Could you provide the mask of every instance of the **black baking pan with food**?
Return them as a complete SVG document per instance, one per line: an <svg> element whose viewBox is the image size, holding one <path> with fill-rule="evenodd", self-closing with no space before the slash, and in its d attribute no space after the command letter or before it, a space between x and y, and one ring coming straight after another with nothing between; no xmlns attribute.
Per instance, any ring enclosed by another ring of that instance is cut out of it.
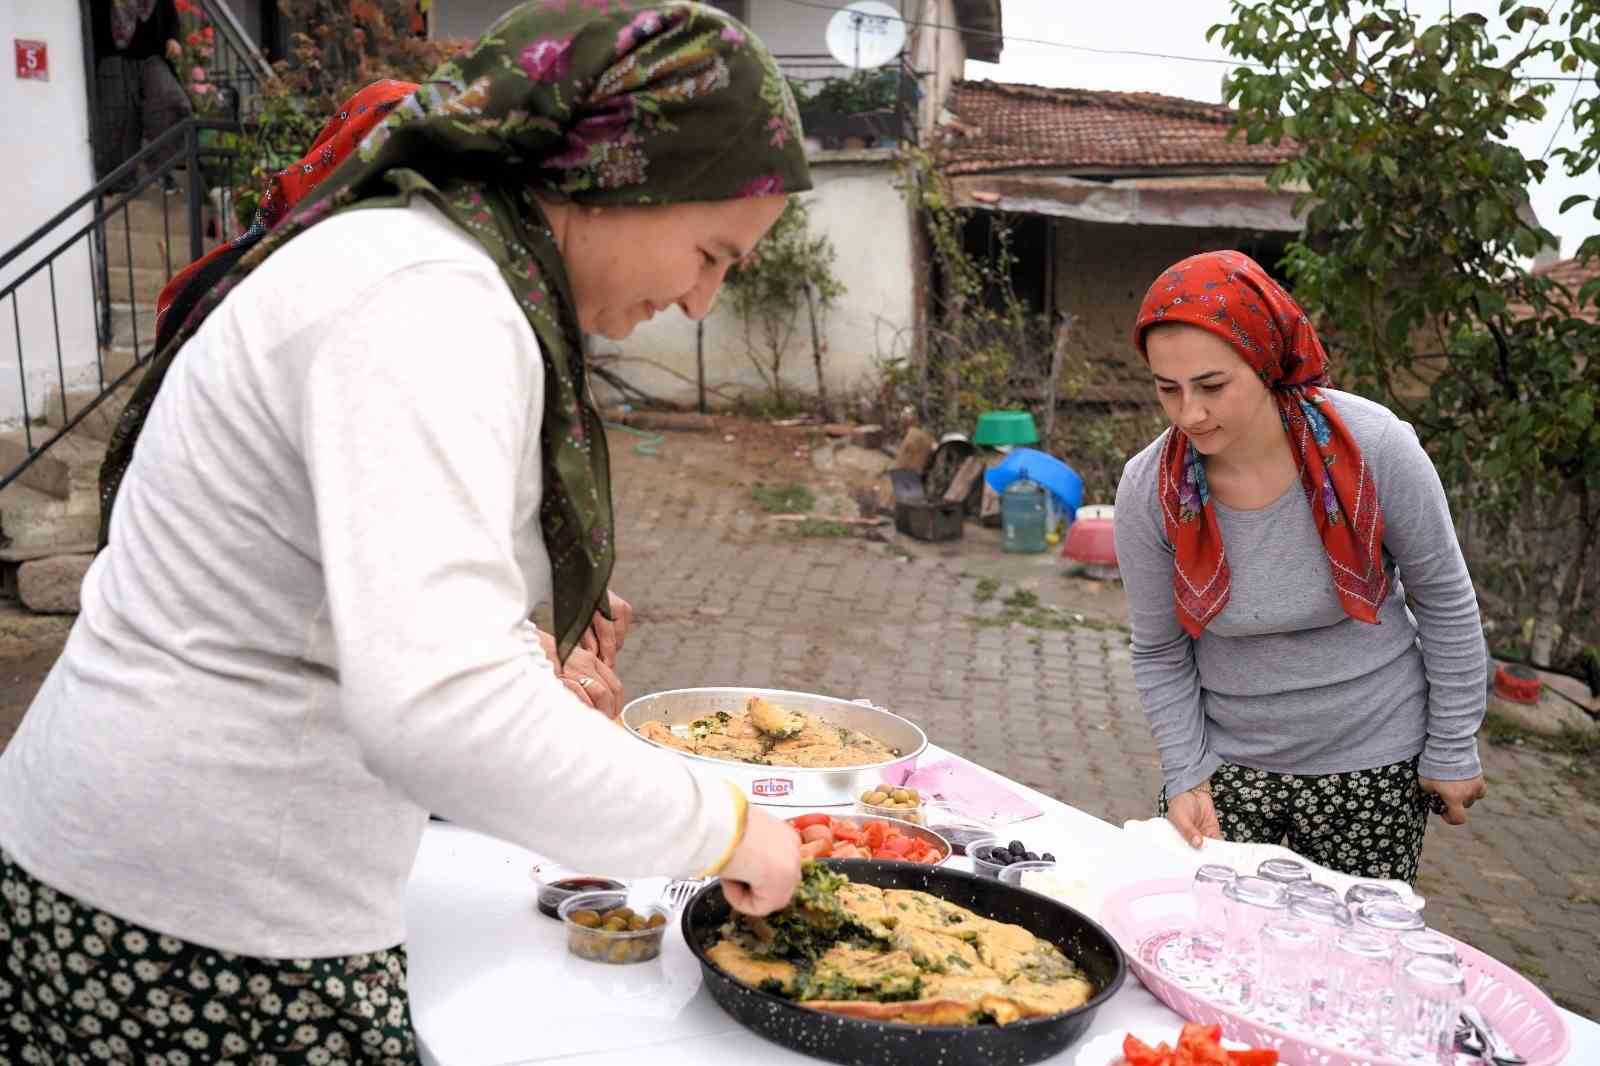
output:
<svg viewBox="0 0 1600 1066"><path fill-rule="evenodd" d="M706 955L731 911L718 882L708 884L687 903L681 921L684 938L701 964L708 989L717 1003L742 1025L782 1046L828 1061L865 1066L926 1066L935 1061L1020 1066L1048 1058L1064 1050L1087 1029L1096 1011L1118 991L1126 975L1126 964L1116 942L1101 926L1074 909L1042 895L961 871L901 862L827 860L826 864L858 883L927 892L988 918L1017 925L1058 947L1082 969L1096 991L1086 1004L1060 1014L1002 1025L934 1026L860 1019L813 1010L772 993L741 984L714 965Z"/></svg>

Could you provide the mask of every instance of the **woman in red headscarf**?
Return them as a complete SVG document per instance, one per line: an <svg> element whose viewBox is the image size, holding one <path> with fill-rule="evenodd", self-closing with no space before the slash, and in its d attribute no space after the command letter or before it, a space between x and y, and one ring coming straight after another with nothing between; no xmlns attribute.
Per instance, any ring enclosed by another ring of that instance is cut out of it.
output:
<svg viewBox="0 0 1600 1066"><path fill-rule="evenodd" d="M1430 806L1455 825L1484 790L1475 739L1485 708L1486 654L1475 597L1437 474L1412 429L1380 404L1328 387L1325 352L1303 309L1257 263L1237 251L1190 256L1161 274L1144 298L1133 334L1172 426L1127 464L1116 498L1116 543L1131 614L1134 676L1163 761L1162 811L1193 846L1209 837L1287 845L1317 863L1362 877L1413 879Z"/></svg>

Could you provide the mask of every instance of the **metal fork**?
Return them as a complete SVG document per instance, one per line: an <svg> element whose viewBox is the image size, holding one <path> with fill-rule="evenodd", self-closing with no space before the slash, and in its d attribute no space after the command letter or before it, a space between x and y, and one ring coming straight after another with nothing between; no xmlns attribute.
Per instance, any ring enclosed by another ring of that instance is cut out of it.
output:
<svg viewBox="0 0 1600 1066"><path fill-rule="evenodd" d="M670 882L664 889L660 897L661 905L674 912L678 910L687 903L700 888L707 882L705 878L699 879L681 879Z"/></svg>

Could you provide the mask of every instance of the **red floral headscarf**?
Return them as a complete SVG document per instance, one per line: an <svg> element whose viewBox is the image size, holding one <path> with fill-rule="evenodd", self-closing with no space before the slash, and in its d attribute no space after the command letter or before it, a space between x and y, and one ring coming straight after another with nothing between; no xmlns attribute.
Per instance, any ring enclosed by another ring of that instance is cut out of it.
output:
<svg viewBox="0 0 1600 1066"><path fill-rule="evenodd" d="M1133 342L1148 361L1144 338L1152 326L1176 322L1204 329L1228 341L1272 391L1298 463L1301 483L1326 552L1340 602L1349 616L1373 624L1389 586L1382 558L1384 522L1370 471L1350 431L1319 387L1327 384L1326 353L1307 316L1293 298L1252 259L1234 250L1193 255L1169 268L1149 287L1133 331ZM1191 637L1198 637L1229 600L1230 580L1222 538L1205 480L1205 468L1187 436L1174 425L1163 450L1158 489L1166 534L1175 549L1174 591L1179 620Z"/></svg>
<svg viewBox="0 0 1600 1066"><path fill-rule="evenodd" d="M363 138L418 86L413 83L384 78L365 87L345 101L338 112L327 121L305 155L295 163L272 176L250 228L231 243L217 247L173 276L157 297L156 314L158 334L175 299L212 264L240 246L252 244L278 223L300 199L356 150Z"/></svg>

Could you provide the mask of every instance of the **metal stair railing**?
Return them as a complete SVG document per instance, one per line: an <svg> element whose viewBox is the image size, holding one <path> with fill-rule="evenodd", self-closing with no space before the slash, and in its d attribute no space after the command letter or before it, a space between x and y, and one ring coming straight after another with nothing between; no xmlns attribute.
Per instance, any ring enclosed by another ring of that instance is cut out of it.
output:
<svg viewBox="0 0 1600 1066"><path fill-rule="evenodd" d="M228 90L232 95L231 117L236 121L252 121L257 113L262 84L274 78L272 67L252 41L226 0L195 0L195 4L205 21L216 29L220 43L214 52L206 73L208 82Z"/></svg>
<svg viewBox="0 0 1600 1066"><path fill-rule="evenodd" d="M15 347L16 373L0 379L18 381L25 457L9 469L0 466L0 490L19 478L40 456L93 412L109 395L140 371L154 353L154 336L140 337L131 209L142 193L185 165L187 172L187 196L182 208L188 216L188 257L174 265L172 250L172 208L166 195L161 197L164 278L202 254L206 245L202 221L205 193L201 157L230 159L229 152L201 146L201 131L209 129L237 130L233 124L189 118L173 126L7 251L0 255L0 273L44 244L86 206L94 205L92 216L0 288L0 332L9 318ZM76 381L78 387L93 384L99 393L75 412L68 409L69 377L63 350L57 264L67 253L81 246L87 247L95 324L96 356L93 382ZM48 286L57 391L62 408L62 425L35 443L36 414L29 396L28 352L18 296L28 284ZM109 318L113 270L126 276L134 364L107 381L105 349L110 339L101 322ZM110 268L106 254L107 222L121 215L124 267ZM165 161L138 178L141 167L163 157ZM123 193L116 189L131 180L133 185Z"/></svg>

